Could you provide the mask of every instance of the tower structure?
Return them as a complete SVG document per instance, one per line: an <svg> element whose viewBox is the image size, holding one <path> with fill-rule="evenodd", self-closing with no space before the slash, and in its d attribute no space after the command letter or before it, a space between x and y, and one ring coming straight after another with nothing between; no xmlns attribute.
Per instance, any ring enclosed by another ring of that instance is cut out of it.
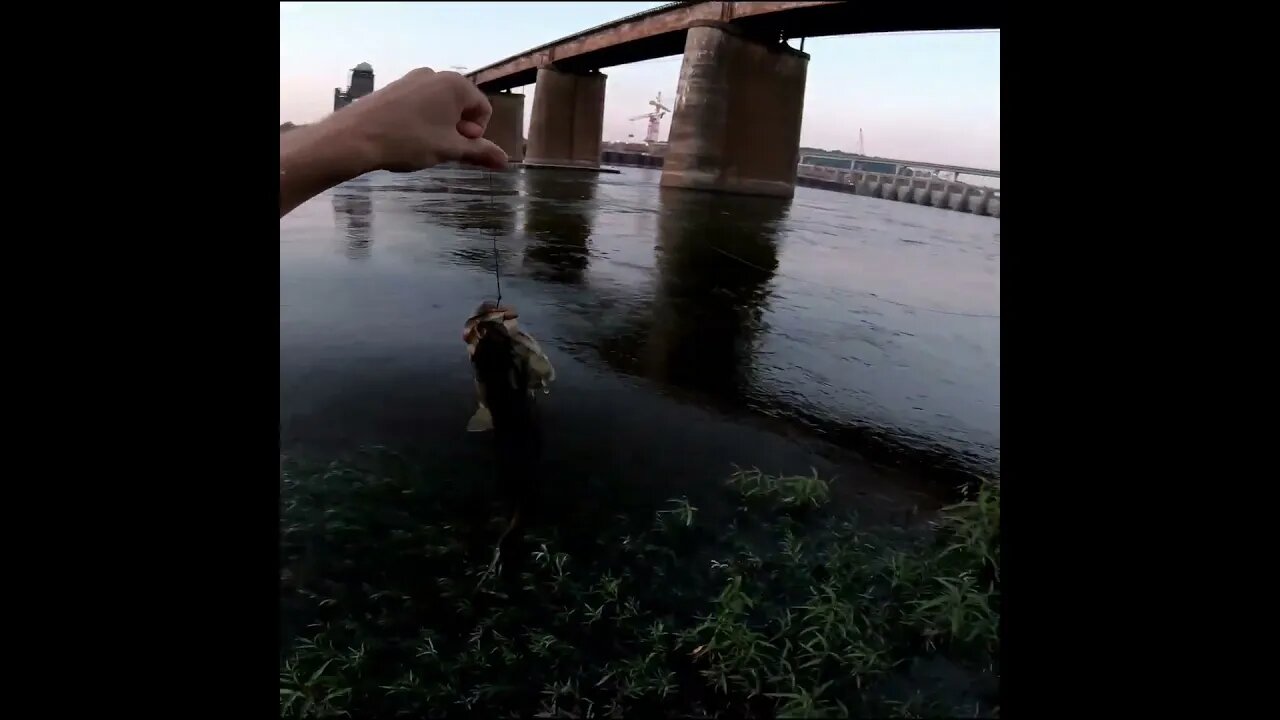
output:
<svg viewBox="0 0 1280 720"><path fill-rule="evenodd" d="M356 100L370 94L374 91L374 70L368 62L363 62L351 69L348 87L344 92L341 88L334 88L334 112Z"/></svg>

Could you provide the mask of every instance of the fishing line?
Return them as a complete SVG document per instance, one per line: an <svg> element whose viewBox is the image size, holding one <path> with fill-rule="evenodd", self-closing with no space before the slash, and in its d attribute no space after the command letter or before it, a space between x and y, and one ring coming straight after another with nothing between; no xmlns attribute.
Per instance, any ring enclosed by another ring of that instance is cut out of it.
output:
<svg viewBox="0 0 1280 720"><path fill-rule="evenodd" d="M500 264L500 258L498 246L499 221L493 179L494 171L488 171L491 222L494 224L491 236L494 259L494 269L496 289L496 307L500 308L502 299ZM491 578L498 572L501 562L501 551L503 543L518 523L520 514L517 506L504 531L496 542L493 555L485 575Z"/></svg>
<svg viewBox="0 0 1280 720"><path fill-rule="evenodd" d="M493 225L492 239L494 259L494 269L497 293L496 305L500 307L502 298L500 274L500 260L498 246L498 219L496 204L496 197L493 185L493 171L489 171L488 176L490 200L491 221Z"/></svg>

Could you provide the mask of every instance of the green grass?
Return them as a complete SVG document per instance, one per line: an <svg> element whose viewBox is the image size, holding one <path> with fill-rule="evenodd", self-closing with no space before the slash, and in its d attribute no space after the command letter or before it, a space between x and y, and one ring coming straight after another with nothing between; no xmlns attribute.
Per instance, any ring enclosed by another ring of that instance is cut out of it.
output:
<svg viewBox="0 0 1280 720"><path fill-rule="evenodd" d="M502 717L636 717L657 714L789 717L899 716L999 716L999 482L986 482L964 502L944 510L928 533L869 528L831 506L828 484L818 476L774 477L752 470L735 471L722 488L723 512L709 512L680 497L646 514L599 518L583 512L576 527L533 527L495 559L493 544L506 519L491 513L481 490L420 478L421 472L383 453L365 463L307 470L286 464L281 476L282 626L280 697L282 717L441 717L471 710Z"/></svg>

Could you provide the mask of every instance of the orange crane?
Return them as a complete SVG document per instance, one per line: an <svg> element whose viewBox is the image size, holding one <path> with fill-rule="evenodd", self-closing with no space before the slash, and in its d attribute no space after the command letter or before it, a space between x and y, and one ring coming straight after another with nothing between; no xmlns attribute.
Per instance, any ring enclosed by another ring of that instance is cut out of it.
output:
<svg viewBox="0 0 1280 720"><path fill-rule="evenodd" d="M648 125L645 140L646 143L651 144L658 142L658 136L660 129L660 122L667 112L672 112L670 108L663 104L660 91L655 100L650 100L648 104L653 106L654 110L648 113L629 118L632 121L648 118Z"/></svg>

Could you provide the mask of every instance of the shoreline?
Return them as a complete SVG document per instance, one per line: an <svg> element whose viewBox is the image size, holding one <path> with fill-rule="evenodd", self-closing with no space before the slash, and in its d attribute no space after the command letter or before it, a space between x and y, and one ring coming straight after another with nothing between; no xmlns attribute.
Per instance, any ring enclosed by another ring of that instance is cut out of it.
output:
<svg viewBox="0 0 1280 720"><path fill-rule="evenodd" d="M413 714L452 705L494 712L622 714L869 716L998 716L1000 703L999 624L999 482L989 481L963 505L946 508L924 532L894 530L837 508L830 483L818 475L782 477L747 470L716 479L718 503L652 494L632 513L590 512L581 497L545 507L508 542L492 546L504 522L499 506L483 500L487 488L441 478L405 459L376 451L360 462L310 468L284 463L281 472L281 715L304 717L319 710L360 715L392 707Z"/></svg>

